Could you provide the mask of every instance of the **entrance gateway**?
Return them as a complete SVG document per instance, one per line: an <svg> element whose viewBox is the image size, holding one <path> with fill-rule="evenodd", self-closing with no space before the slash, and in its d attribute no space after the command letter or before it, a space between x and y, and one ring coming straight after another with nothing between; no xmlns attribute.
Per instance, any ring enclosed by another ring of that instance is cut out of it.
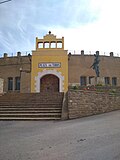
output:
<svg viewBox="0 0 120 160"><path fill-rule="evenodd" d="M68 88L68 61L67 50L64 50L64 37L60 38L55 38L57 37L49 32L49 34L48 34L41 39L36 38L36 50L34 51L32 51L32 64L31 69L32 67L31 78L31 92L67 92Z"/></svg>
<svg viewBox="0 0 120 160"><path fill-rule="evenodd" d="M43 76L40 80L40 88L41 86L40 91L41 92L59 92L59 78L57 76L50 74Z"/></svg>

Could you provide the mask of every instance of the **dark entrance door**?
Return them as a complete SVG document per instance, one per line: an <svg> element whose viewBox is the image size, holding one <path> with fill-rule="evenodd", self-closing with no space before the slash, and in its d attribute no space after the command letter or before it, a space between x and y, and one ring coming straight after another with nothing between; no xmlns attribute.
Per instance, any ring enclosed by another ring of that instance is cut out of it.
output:
<svg viewBox="0 0 120 160"><path fill-rule="evenodd" d="M57 76L50 74L43 76L40 81L40 91L43 92L59 92L59 78Z"/></svg>

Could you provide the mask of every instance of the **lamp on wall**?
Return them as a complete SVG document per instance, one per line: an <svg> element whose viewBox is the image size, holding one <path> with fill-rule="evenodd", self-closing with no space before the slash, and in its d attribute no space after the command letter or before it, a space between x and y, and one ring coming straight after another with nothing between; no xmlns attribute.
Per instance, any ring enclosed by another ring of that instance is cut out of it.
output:
<svg viewBox="0 0 120 160"><path fill-rule="evenodd" d="M21 77L22 72L29 73L31 72L31 54L29 52L28 56L30 64L30 70L23 70L23 68L21 67L19 68L20 74L20 79Z"/></svg>
<svg viewBox="0 0 120 160"><path fill-rule="evenodd" d="M31 54L29 52L28 56L30 63L31 61Z"/></svg>
<svg viewBox="0 0 120 160"><path fill-rule="evenodd" d="M71 52L69 52L68 56L68 60L70 60L71 54Z"/></svg>
<svg viewBox="0 0 120 160"><path fill-rule="evenodd" d="M29 52L28 56L30 64L30 73L31 71L31 54Z"/></svg>
<svg viewBox="0 0 120 160"><path fill-rule="evenodd" d="M21 78L22 72L27 73L31 73L31 70L23 70L21 66L19 70L20 72L20 80Z"/></svg>
<svg viewBox="0 0 120 160"><path fill-rule="evenodd" d="M22 68L21 66L19 70L20 72L20 80L21 78Z"/></svg>

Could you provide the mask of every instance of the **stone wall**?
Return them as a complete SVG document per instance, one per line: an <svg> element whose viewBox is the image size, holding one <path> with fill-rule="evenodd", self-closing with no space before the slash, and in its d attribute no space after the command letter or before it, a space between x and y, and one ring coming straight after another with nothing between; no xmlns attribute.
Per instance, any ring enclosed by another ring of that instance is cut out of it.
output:
<svg viewBox="0 0 120 160"><path fill-rule="evenodd" d="M106 93L101 93L94 91L81 91L78 90L74 91L69 91L68 94L68 105L69 119L76 118L98 114L108 112L115 110L120 109L120 94L118 94L112 93L114 94Z"/></svg>

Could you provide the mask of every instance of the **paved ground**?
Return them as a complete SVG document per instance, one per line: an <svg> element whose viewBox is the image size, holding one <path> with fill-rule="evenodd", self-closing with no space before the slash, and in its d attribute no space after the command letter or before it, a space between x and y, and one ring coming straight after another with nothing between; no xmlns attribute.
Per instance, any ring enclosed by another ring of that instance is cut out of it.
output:
<svg viewBox="0 0 120 160"><path fill-rule="evenodd" d="M0 121L0 160L120 160L120 111L115 111L117 112L113 112L105 114L89 117L80 119L65 121L24 121Z"/></svg>

